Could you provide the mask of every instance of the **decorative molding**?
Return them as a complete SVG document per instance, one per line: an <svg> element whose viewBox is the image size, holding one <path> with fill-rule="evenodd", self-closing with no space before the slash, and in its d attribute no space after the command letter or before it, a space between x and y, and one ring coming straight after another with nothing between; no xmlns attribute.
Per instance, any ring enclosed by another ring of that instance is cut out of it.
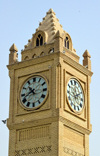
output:
<svg viewBox="0 0 100 156"><path fill-rule="evenodd" d="M50 135L50 125L45 125L47 126L40 126L32 128L25 129L21 130L18 131L19 135L19 140L17 141L22 141L32 139L40 138L45 137L49 137Z"/></svg>
<svg viewBox="0 0 100 156"><path fill-rule="evenodd" d="M44 153L51 152L52 149L50 148L53 146L49 145L51 146L46 146L36 147L28 149L18 150L15 151L15 156L19 156L26 155L26 156L35 154Z"/></svg>
<svg viewBox="0 0 100 156"><path fill-rule="evenodd" d="M66 154L70 154L72 156L84 156L84 155L80 153L66 147L63 147L63 149Z"/></svg>

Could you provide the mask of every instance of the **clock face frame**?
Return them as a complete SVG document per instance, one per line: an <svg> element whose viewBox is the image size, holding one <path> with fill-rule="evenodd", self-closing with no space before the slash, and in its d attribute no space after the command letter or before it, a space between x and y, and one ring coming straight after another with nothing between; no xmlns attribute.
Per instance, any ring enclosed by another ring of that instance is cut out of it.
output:
<svg viewBox="0 0 100 156"><path fill-rule="evenodd" d="M80 82L80 81L75 78L70 78L67 84L67 89L66 90L67 94L66 92L67 97L67 101L69 106L72 111L78 114L80 114L83 110L85 103L85 96L83 88Z"/></svg>
<svg viewBox="0 0 100 156"><path fill-rule="evenodd" d="M19 97L21 106L25 108L23 109L32 110L39 108L46 100L48 95L48 82L46 78L42 76L38 75L35 75L31 77L26 80L23 84L20 90L20 95Z"/></svg>

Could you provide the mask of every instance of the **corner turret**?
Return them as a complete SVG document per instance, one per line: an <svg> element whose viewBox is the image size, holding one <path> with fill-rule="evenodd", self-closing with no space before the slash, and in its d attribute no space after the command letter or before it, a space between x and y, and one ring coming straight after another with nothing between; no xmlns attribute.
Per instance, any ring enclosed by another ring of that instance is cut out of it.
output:
<svg viewBox="0 0 100 156"><path fill-rule="evenodd" d="M85 52L83 54L84 59L83 60L83 66L84 66L90 70L91 70L91 60L90 59L91 57L88 51L89 50L85 50Z"/></svg>
<svg viewBox="0 0 100 156"><path fill-rule="evenodd" d="M14 44L10 47L9 52L10 50L9 59L9 65L12 64L16 63L17 61L18 63L18 52L17 54L18 50L15 44Z"/></svg>

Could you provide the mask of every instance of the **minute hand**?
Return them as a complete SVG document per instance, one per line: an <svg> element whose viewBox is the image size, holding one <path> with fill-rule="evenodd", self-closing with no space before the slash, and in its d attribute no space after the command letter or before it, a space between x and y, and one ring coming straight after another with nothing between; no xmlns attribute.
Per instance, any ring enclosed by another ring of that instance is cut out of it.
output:
<svg viewBox="0 0 100 156"><path fill-rule="evenodd" d="M79 92L81 93L74 95L77 96L79 95L83 92Z"/></svg>
<svg viewBox="0 0 100 156"><path fill-rule="evenodd" d="M34 93L35 95L34 90L33 88L30 92L27 92L29 93L25 95L26 98L29 94L33 93L34 96Z"/></svg>

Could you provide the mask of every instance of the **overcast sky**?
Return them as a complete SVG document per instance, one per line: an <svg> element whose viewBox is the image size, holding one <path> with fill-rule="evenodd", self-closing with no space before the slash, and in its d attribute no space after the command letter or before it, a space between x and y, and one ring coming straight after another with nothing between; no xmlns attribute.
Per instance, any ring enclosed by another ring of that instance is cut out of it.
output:
<svg viewBox="0 0 100 156"><path fill-rule="evenodd" d="M32 0L0 0L0 56L1 54L0 61L0 80L1 84L0 99L0 156L8 156L8 139L9 135L7 127L1 121L3 119L8 118L9 106L9 94L10 82L6 66L8 63L9 53L9 49L14 42L18 49L19 56L19 60L21 60L21 49L24 49L24 46L32 36L42 19L46 14L46 12L52 7L55 12L57 17L62 25L64 30L69 33L72 39L73 46L76 50L76 54L80 56L80 63L82 63L82 55L87 48L91 56L92 66L92 70L95 74L92 76L91 87L91 120L93 132L90 135L90 156L99 156L100 140L100 81L100 25L100 0L49 0L51 1L44 0L40 0L36 1Z"/></svg>

